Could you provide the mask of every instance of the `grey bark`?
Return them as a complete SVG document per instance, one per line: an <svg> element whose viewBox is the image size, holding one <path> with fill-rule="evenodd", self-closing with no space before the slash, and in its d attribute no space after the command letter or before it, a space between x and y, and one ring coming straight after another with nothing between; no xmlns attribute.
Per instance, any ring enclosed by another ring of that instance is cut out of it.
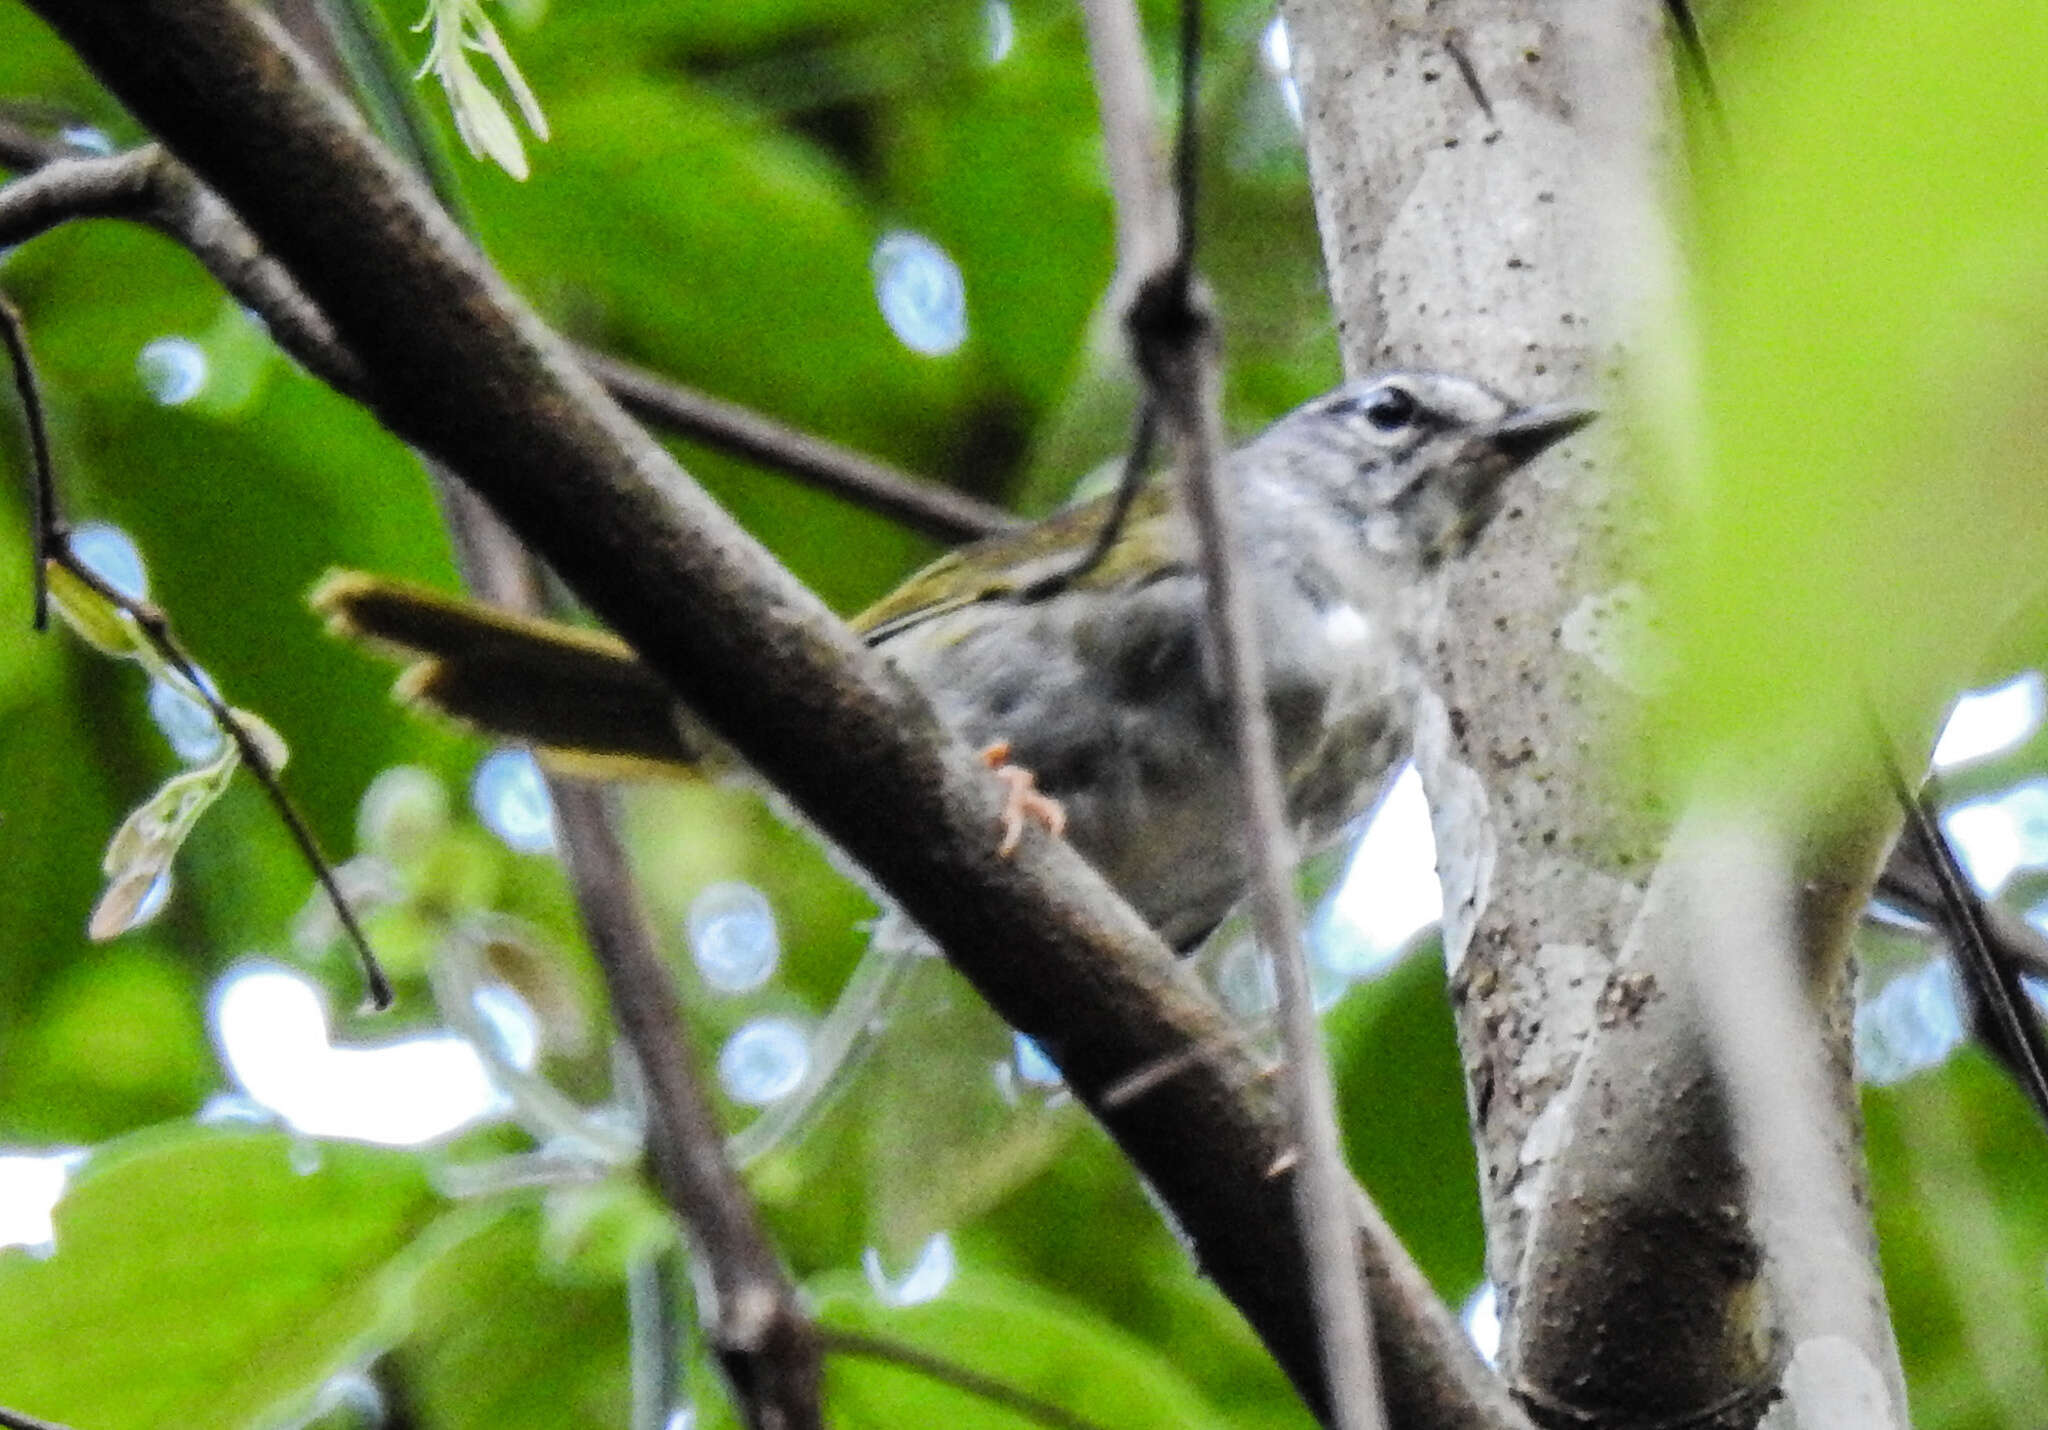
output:
<svg viewBox="0 0 2048 1430"><path fill-rule="evenodd" d="M1504 1308L1503 1370L1536 1419L1567 1425L1753 1425L1781 1386L1787 1359L1826 1336L1892 1387L1897 1365L1873 1277L1867 1221L1830 1231L1855 1252L1827 1299L1840 1314L1781 1317L1751 1192L1738 1126L1760 1125L1737 1105L1692 968L1703 936L1697 909L1697 849L1664 869L1670 823L1622 738L1639 707L1642 667L1629 659L1645 599L1629 568L1643 519L1612 431L1532 469L1453 583L1417 594L1411 617L1420 659L1416 756L1430 795L1445 896L1444 943L1482 1171L1489 1271ZM1669 354L1630 336L1669 317L1669 254L1655 211L1668 135L1657 7L1588 0L1541 6L1518 0L1288 0L1288 15L1331 288L1348 370L1440 366L1479 374L1525 400L1590 395L1626 348ZM1818 1092L1835 1133L1825 1163L1838 1206L1863 1207L1845 1021L1847 922L1780 909L1806 977L1789 983L1823 1004L1830 1043ZM1808 862L1828 890L1853 896L1879 840L1862 837ZM1738 923L1715 937L1765 936Z"/></svg>

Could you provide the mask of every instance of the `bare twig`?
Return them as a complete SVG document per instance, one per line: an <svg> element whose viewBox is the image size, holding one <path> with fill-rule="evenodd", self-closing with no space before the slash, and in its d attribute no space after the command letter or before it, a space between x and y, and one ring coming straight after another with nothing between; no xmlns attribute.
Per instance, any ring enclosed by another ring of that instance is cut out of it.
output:
<svg viewBox="0 0 2048 1430"><path fill-rule="evenodd" d="M0 167L19 170L38 167L55 159L84 152L60 139L49 137L13 115L0 115Z"/></svg>
<svg viewBox="0 0 2048 1430"><path fill-rule="evenodd" d="M1939 926L1942 914L1942 894L1933 872L1923 864L1914 845L1900 840L1877 882L1876 893L1911 916L1930 925ZM2048 936L2000 902L1983 904L1986 929L2000 957L2034 978L2048 983Z"/></svg>
<svg viewBox="0 0 2048 1430"><path fill-rule="evenodd" d="M1164 149L1154 110L1153 94L1138 9L1127 0L1083 0L1082 6L1115 216L1118 283L1131 287L1171 259L1176 242L1172 203L1162 161Z"/></svg>
<svg viewBox="0 0 2048 1430"><path fill-rule="evenodd" d="M261 316L278 345L315 375L345 395L367 401L365 378L355 358L337 338L330 323L225 204L170 155L154 144L111 156L62 151L0 189L0 244L16 245L67 221L96 218L121 219L151 228L185 247L236 301Z"/></svg>
<svg viewBox="0 0 2048 1430"><path fill-rule="evenodd" d="M146 641L204 704L217 727L228 736L260 786L326 894L359 961L370 1006L381 1011L393 1003L393 993L360 924L312 830L285 789L263 745L223 701L185 653L159 607L121 592L75 555L57 507L54 476L40 392L20 315L11 302L0 298L0 336L7 348L29 431L34 472L34 562L36 569L38 630L43 627L48 595L45 563L57 564L130 619Z"/></svg>
<svg viewBox="0 0 2048 1430"><path fill-rule="evenodd" d="M1254 920L1275 970L1294 1132L1303 1156L1294 1178L1297 1211L1308 1252L1332 1423L1346 1430L1385 1424L1351 1214L1353 1187L1343 1156L1333 1089L1310 982L1292 875L1295 851L1287 822L1259 653L1256 617L1239 562L1242 550L1234 499L1224 479L1215 359L1204 320L1181 352L1159 355L1160 399L1182 436L1181 473L1184 496L1197 527L1211 633L1226 696L1245 795Z"/></svg>
<svg viewBox="0 0 2048 1430"><path fill-rule="evenodd" d="M1126 318L1139 368L1147 383L1140 432L1149 430L1154 412L1163 413L1179 441L1181 494L1196 528L1210 634L1232 727L1245 803L1253 917L1276 973L1292 1129L1301 1157L1292 1177L1295 1210L1307 1254L1324 1382L1323 1410L1340 1430L1372 1430L1386 1421L1358 1257L1352 1181L1344 1161L1334 1093L1312 992L1292 875L1296 853L1286 816L1251 594L1240 565L1243 549L1233 495L1224 477L1219 371L1213 317L1196 289L1200 0L1182 0L1180 44L1180 125L1175 155L1178 245L1171 258L1141 282ZM1099 101L1105 122L1149 107L1149 84L1136 95ZM1089 7L1093 26L1115 32L1098 12L1127 8L1136 27L1135 6L1096 0ZM1133 233L1158 221L1146 214L1124 225ZM1138 142L1128 137L1107 142L1112 154ZM1098 546L1115 539L1113 519Z"/></svg>
<svg viewBox="0 0 2048 1430"><path fill-rule="evenodd" d="M195 690L216 725L230 738L294 841L328 899L359 962L370 1008L381 1011L390 1007L395 997L362 927L308 823L286 791L262 744L217 694L176 639L163 612L151 602L137 600L114 587L75 554L65 533L52 535L47 560L63 568L114 607L126 613L157 654Z"/></svg>
<svg viewBox="0 0 2048 1430"><path fill-rule="evenodd" d="M1021 527L1021 519L952 489L921 481L888 465L773 420L751 410L689 388L589 348L576 349L581 362L625 409L657 430L694 441L769 468L891 518L912 529L948 541L972 540Z"/></svg>
<svg viewBox="0 0 2048 1430"><path fill-rule="evenodd" d="M817 1333L769 1244L753 1208L723 1157L723 1135L694 1071L675 982L653 945L628 879L626 859L603 790L577 781L550 780L558 821L574 835L562 842L591 947L607 984L615 1021L638 1059L647 1090L649 1168L665 1200L683 1220L709 1281L706 1335L756 1427L801 1427L820 1423Z"/></svg>
<svg viewBox="0 0 2048 1430"><path fill-rule="evenodd" d="M1693 75L1710 121L1724 146L1732 149L1732 137L1697 16L1690 0L1666 0L1665 9L1677 38L1677 47L1683 59L1685 68Z"/></svg>
<svg viewBox="0 0 2048 1430"><path fill-rule="evenodd" d="M1265 1175L1288 1139L1217 1009L1133 911L1070 849L1032 830L1009 859L993 848L1003 800L975 751L946 735L923 699L749 540L601 390L449 224L416 179L376 149L261 12L226 0L32 0L111 90L247 222L372 374L375 414L394 432L459 470L550 566L761 774L874 875L1010 1023L1045 1048L1172 1212L1206 1272L1235 1303L1306 1397L1320 1399L1319 1355L1302 1244L1287 1211L1288 1193ZM1499 1386L1386 1228L1369 1225L1360 1245L1376 1283L1392 1287L1381 1322L1390 1403L1402 1422L1477 1428L1520 1424ZM1213 1038L1217 1051L1130 1110L1100 1107L1101 1090L1160 1057Z"/></svg>
<svg viewBox="0 0 2048 1430"><path fill-rule="evenodd" d="M105 157L54 149L31 172L0 189L0 246L19 243L66 221L89 218L123 219L153 228L190 250L239 303L260 315L279 345L315 375L348 395L367 400L361 367L281 266L267 256L235 215L172 157L153 145ZM952 489L919 480L893 467L745 408L692 389L584 347L577 357L629 411L655 429L704 444L783 474L945 541L970 540L1018 527L1021 519ZM0 125L0 161L12 152Z"/></svg>
<svg viewBox="0 0 2048 1430"><path fill-rule="evenodd" d="M898 1367L976 1397L1052 1430L1104 1430L1101 1426L1058 1405L981 1372L898 1341L853 1330L825 1326L818 1329L826 1353L871 1360Z"/></svg>
<svg viewBox="0 0 2048 1430"><path fill-rule="evenodd" d="M1020 592L1020 599L1028 602L1043 601L1094 571L1115 548L1139 494L1143 491L1157 439L1158 409L1151 392L1140 395L1132 441L1124 459L1113 498L1086 550L1068 566L1037 580Z"/></svg>
<svg viewBox="0 0 2048 1430"><path fill-rule="evenodd" d="M65 527L56 499L54 473L41 397L26 339L26 329L19 311L10 300L0 296L0 338L7 348L31 446L31 520L35 543L33 554L33 629L39 633L48 627L49 594L45 561L53 556L52 545L61 540Z"/></svg>
<svg viewBox="0 0 2048 1430"><path fill-rule="evenodd" d="M7 1430L68 1430L64 1425L41 1419L0 1406L0 1426Z"/></svg>
<svg viewBox="0 0 2048 1430"><path fill-rule="evenodd" d="M1980 1037L2011 1074L2043 1120L2048 1122L2048 1043L2016 962L2005 956L2000 941L1994 937L1984 903L1960 865L1935 815L1936 784L1931 776L1916 793L1905 781L1896 751L1873 711L1870 720L1885 781L1906 818L1902 842L1911 850L1911 863L1927 874L1937 896L1935 915L1946 936Z"/></svg>

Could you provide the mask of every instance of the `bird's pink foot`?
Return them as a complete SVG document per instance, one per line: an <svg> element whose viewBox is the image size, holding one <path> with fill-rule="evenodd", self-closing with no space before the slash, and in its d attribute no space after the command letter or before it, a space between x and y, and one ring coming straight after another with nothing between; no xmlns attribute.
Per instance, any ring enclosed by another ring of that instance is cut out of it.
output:
<svg viewBox="0 0 2048 1430"><path fill-rule="evenodd" d="M1003 814L1002 835L997 852L1002 858L1011 856L1020 843L1026 820L1036 822L1055 838L1065 832L1066 812L1060 802L1037 789L1034 775L1030 770L1008 763L1011 747L1009 741L997 741L982 751L982 759L1006 786L1006 800Z"/></svg>

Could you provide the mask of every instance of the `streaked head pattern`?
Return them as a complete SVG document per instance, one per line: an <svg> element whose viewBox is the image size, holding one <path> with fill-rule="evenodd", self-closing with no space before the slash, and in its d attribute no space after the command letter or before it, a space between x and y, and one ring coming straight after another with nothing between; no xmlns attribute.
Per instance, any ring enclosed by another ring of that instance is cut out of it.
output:
<svg viewBox="0 0 2048 1430"><path fill-rule="evenodd" d="M1427 567L1464 553L1498 509L1504 477L1593 419L1592 409L1564 404L1525 406L1472 379L1437 372L1395 372L1349 382L1280 419L1253 443L1257 462L1278 459L1294 477L1315 480L1335 504L1358 521L1367 544L1385 556Z"/></svg>

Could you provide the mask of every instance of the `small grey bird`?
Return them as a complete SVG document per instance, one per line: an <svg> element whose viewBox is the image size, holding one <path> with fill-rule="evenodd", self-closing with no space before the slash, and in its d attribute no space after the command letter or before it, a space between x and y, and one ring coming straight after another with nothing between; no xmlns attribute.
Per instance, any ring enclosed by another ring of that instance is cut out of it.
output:
<svg viewBox="0 0 2048 1430"><path fill-rule="evenodd" d="M1118 539L1096 565L1062 584L1106 519L1106 502L1089 503L942 557L851 623L927 693L950 728L987 752L1013 786L1011 844L1021 815L1032 813L1067 836L1176 948L1194 948L1241 898L1246 878L1228 723L1205 640L1195 536L1169 482L1154 481L1140 494ZM1295 410L1230 455L1289 810L1304 850L1326 843L1372 803L1408 744L1403 647L1396 619L1399 592L1466 551L1498 507L1504 478L1593 417L1577 406L1523 407L1471 378L1417 371L1351 382ZM323 581L313 601L340 633L394 649L412 662L399 692L469 724L573 758L688 767L716 761L718 749L625 644L603 634L508 615L411 585L345 572Z"/></svg>

